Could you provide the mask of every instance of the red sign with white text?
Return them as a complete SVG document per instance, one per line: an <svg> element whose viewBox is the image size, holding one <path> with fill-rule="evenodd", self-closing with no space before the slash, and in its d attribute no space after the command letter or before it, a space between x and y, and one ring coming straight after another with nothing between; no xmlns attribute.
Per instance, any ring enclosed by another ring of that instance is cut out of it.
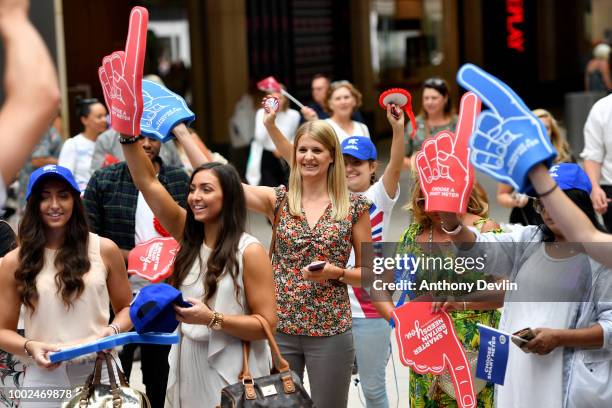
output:
<svg viewBox="0 0 612 408"><path fill-rule="evenodd" d="M169 237L155 238L138 245L131 250L128 256L128 273L137 275L154 283L160 282L168 277L172 274L174 261L179 248L177 241Z"/></svg>
<svg viewBox="0 0 612 408"><path fill-rule="evenodd" d="M396 309L392 313L395 324L395 333L401 361L404 365L410 367L419 374L432 374L439 375L448 370L452 380L459 407L464 408L471 408L476 407L476 398L468 360L463 348L456 335L452 321L449 315L444 311L432 313L432 302L411 301Z"/></svg>

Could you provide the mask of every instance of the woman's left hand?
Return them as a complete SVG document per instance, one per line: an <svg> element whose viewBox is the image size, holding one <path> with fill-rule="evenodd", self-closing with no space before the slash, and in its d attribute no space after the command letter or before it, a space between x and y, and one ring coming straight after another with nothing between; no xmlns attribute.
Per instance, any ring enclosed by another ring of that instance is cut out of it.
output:
<svg viewBox="0 0 612 408"><path fill-rule="evenodd" d="M553 329L545 328L537 328L533 330L536 336L526 344L522 348L524 351L542 355L548 354L556 348L560 346L559 338L557 334L557 330Z"/></svg>
<svg viewBox="0 0 612 408"><path fill-rule="evenodd" d="M326 263L323 269L315 271L309 271L307 267L302 269L302 273L305 280L309 280L318 283L324 283L328 280L338 279L341 276L339 272L341 272L339 268L329 263Z"/></svg>
<svg viewBox="0 0 612 408"><path fill-rule="evenodd" d="M192 298L188 298L185 300L193 306L184 308L174 305L174 307L176 314L176 319L180 322L190 324L208 325L211 321L214 315L210 308L199 299Z"/></svg>

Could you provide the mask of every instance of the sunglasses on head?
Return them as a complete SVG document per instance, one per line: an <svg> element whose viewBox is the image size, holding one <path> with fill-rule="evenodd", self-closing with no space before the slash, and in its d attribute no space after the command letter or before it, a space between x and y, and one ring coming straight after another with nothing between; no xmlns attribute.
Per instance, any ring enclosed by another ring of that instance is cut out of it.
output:
<svg viewBox="0 0 612 408"><path fill-rule="evenodd" d="M446 89L447 88L446 84L444 80L440 78L428 78L424 83L424 87L442 88Z"/></svg>
<svg viewBox="0 0 612 408"><path fill-rule="evenodd" d="M339 87L341 86L350 85L350 81L346 80L338 80L330 83L330 86L333 88Z"/></svg>

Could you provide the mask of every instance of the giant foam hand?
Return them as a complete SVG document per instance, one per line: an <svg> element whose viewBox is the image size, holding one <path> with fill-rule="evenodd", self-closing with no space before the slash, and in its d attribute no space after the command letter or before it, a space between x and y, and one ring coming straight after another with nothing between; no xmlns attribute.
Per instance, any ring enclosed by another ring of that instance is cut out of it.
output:
<svg viewBox="0 0 612 408"><path fill-rule="evenodd" d="M140 134L140 122L143 109L142 86L142 81L146 44L148 20L148 11L142 7L134 7L130 14L128 34L124 51L116 51L104 57L101 66L98 70L100 82L103 90L105 101L111 116L111 127L119 133L136 136Z"/></svg>
<svg viewBox="0 0 612 408"><path fill-rule="evenodd" d="M473 64L464 64L457 73L457 80L463 87L477 94L490 109L482 113L478 119L475 133L470 141L471 153L471 160L474 166L499 181L513 186L515 190L524 193L529 187L528 172L536 163L545 162L548 166L556 156L556 152L550 141L544 125L527 107L518 95L503 82Z"/></svg>
<svg viewBox="0 0 612 408"><path fill-rule="evenodd" d="M396 309L392 313L395 324L396 339L402 363L420 374L431 373L437 375L442 374L445 369L449 371L453 384L458 405L463 408L471 408L476 406L476 399L469 364L462 346L457 338L450 316L445 312L432 313L432 302L412 301Z"/></svg>
<svg viewBox="0 0 612 408"><path fill-rule="evenodd" d="M480 100L473 92L467 92L461 99L459 116L455 134L449 131L439 132L435 137L429 138L423 143L422 148L416 157L416 165L421 187L425 197L425 211L430 212L438 211L460 213L465 213L473 184L474 174L473 168L469 165L470 150L468 146L481 106Z"/></svg>
<svg viewBox="0 0 612 408"><path fill-rule="evenodd" d="M195 118L195 114L188 107L183 98L161 85L152 81L144 80L142 82L143 111L140 126L141 133L145 135L159 140L165 142L173 138L172 129L180 123L190 124Z"/></svg>

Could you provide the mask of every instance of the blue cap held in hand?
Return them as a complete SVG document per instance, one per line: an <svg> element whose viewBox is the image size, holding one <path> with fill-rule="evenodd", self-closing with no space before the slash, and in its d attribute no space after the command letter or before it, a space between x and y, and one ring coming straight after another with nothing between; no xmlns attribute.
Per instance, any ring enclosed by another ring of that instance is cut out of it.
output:
<svg viewBox="0 0 612 408"><path fill-rule="evenodd" d="M71 171L64 167L50 164L42 167L36 170L31 174L26 191L26 200L29 198L32 192L37 185L46 179L55 177L66 181L74 190L80 194L81 192L77 183Z"/></svg>
<svg viewBox="0 0 612 408"><path fill-rule="evenodd" d="M192 305L183 300L181 292L169 285L164 283L145 286L137 294L133 300L130 307L130 317L138 334L151 332L168 333L172 333L177 327L179 322L175 318L174 304L183 307L189 307Z"/></svg>
<svg viewBox="0 0 612 408"><path fill-rule="evenodd" d="M341 145L342 150L342 154L349 155L356 158L360 160L377 160L377 153L376 148L370 138L362 136L352 136L344 140Z"/></svg>

